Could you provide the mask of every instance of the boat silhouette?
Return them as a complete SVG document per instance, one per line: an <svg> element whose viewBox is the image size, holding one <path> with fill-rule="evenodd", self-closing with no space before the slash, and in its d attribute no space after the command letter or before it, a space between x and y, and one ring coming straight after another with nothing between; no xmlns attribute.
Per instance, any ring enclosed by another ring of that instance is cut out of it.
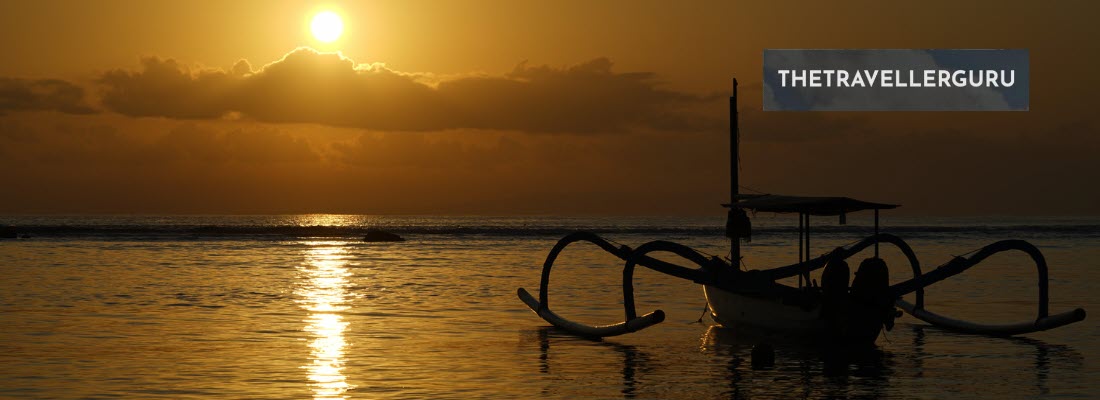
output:
<svg viewBox="0 0 1100 400"><path fill-rule="evenodd" d="M1049 313L1048 267L1040 249L1023 240L1002 240L950 260L925 273L911 247L900 237L880 231L879 212L899 205L863 201L845 197L819 197L739 193L739 133L737 103L737 82L735 78L730 103L731 202L722 205L728 209L725 233L732 241L729 257L708 256L685 245L663 240L652 241L633 248L616 244L594 233L581 231L566 235L552 247L543 265L538 298L521 287L517 291L519 298L540 317L554 326L576 335L588 337L604 337L636 332L664 321L664 313L661 309L638 316L633 297L633 272L639 266L701 284L712 318L722 326L799 339L860 346L873 345L883 329L889 330L902 311L936 327L964 333L1003 336L1011 336L1052 329L1083 320L1087 313L1080 308L1057 314ZM1039 297L1036 318L1009 324L984 324L951 318L928 310L924 305L924 288L969 269L992 255L1010 251L1019 251L1031 258L1038 272ZM588 325L560 316L549 308L549 284L551 270L560 252L570 245L579 242L591 243L623 260L624 321L607 325ZM799 263L761 270L742 269L740 241L751 238L750 211L799 215ZM810 217L834 217L844 224L847 214L864 211L874 213L874 234L814 258L810 252ZM888 264L878 255L881 245L894 246L904 255L912 273L912 279L890 285ZM861 261L853 274L847 260L873 248L873 255ZM694 268L650 257L654 253L672 254ZM810 278L810 273L822 269L820 286ZM780 280L798 277L798 286L783 285ZM912 304L901 297L915 293Z"/></svg>

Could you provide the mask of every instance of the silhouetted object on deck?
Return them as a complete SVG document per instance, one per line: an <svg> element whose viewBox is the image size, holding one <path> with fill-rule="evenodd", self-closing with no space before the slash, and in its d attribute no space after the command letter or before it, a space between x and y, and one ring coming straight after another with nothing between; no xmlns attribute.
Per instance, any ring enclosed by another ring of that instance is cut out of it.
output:
<svg viewBox="0 0 1100 400"><path fill-rule="evenodd" d="M891 290L889 282L889 272L887 264L881 258L871 257L861 262L852 281L850 289L850 296L855 308L860 310L859 318L850 318L848 329L852 332L869 332L881 326L888 331L893 328L895 315L894 301L897 297ZM874 337L868 338L857 338L857 340L867 340L874 341ZM878 336L877 330L873 336Z"/></svg>
<svg viewBox="0 0 1100 400"><path fill-rule="evenodd" d="M732 239L743 239L747 241L751 241L751 223L745 211L741 209L730 209L728 212L725 233L726 237Z"/></svg>
<svg viewBox="0 0 1100 400"><path fill-rule="evenodd" d="M825 322L828 335L833 339L845 338L847 332L848 314L850 298L848 293L850 274L849 265L843 260L832 260L826 265L821 276L821 317Z"/></svg>
<svg viewBox="0 0 1100 400"><path fill-rule="evenodd" d="M404 238L396 234L376 229L368 229L362 241L369 242L402 242L406 240Z"/></svg>

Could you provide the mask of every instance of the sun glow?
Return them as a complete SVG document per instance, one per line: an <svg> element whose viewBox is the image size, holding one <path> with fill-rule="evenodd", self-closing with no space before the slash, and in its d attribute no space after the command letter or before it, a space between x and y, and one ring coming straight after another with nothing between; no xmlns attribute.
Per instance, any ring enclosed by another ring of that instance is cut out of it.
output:
<svg viewBox="0 0 1100 400"><path fill-rule="evenodd" d="M323 11L316 14L313 18L310 26L313 36L319 41L327 43L332 42L340 38L344 28L342 20L339 15L331 11Z"/></svg>

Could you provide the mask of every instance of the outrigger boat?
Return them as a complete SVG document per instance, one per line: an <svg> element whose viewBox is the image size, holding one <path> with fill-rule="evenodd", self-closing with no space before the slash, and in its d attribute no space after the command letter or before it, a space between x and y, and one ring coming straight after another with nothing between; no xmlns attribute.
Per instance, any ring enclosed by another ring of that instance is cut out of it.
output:
<svg viewBox="0 0 1100 400"><path fill-rule="evenodd" d="M619 246L590 232L576 232L561 238L550 251L543 265L538 299L521 287L517 291L520 299L541 318L558 328L584 337L607 337L639 331L664 321L664 311L658 310L639 316L635 308L633 289L633 271L639 266L701 284L712 319L724 326L761 333L855 345L873 345L883 328L890 329L901 310L926 323L948 330L977 334L1008 336L1048 330L1083 320L1087 313L1081 308L1054 315L1049 314L1047 263L1039 249L1023 240L1003 240L984 247L966 257L957 257L925 273L911 247L899 237L879 231L879 210L894 209L898 205L867 202L844 197L810 197L761 194L739 194L738 174L739 136L737 109L737 83L734 79L730 103L731 203L727 204L726 236L733 239L728 259L705 255L685 245L661 240L649 242L634 248ZM1021 251L1032 259L1038 271L1038 311L1035 319L1011 324L991 325L953 319L927 310L924 304L924 288L968 269L994 254L1013 250ZM560 252L572 243L589 242L623 260L622 283L625 320L615 324L595 326L572 321L553 312L548 304L550 272ZM750 238L751 228L747 211L799 214L799 263L763 270L742 270L740 241ZM847 214L861 211L874 212L874 234L848 246L811 258L809 221L811 216L836 216L843 225ZM879 256L879 245L896 246L908 261L913 275L911 279L891 285L887 264ZM850 282L851 271L846 260L872 247L875 255L862 261ZM668 253L698 267L691 268L650 257L654 253ZM797 288L779 282L783 279L799 277ZM821 269L820 285L811 279L810 273ZM901 297L915 292L915 302L911 303Z"/></svg>

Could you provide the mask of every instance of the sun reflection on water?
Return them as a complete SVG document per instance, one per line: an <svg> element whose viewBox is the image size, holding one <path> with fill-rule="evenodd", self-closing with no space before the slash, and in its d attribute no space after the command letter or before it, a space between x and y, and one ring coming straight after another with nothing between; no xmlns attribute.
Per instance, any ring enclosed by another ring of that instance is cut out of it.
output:
<svg viewBox="0 0 1100 400"><path fill-rule="evenodd" d="M352 388L343 372L345 359L344 351L347 346L344 335L348 325L341 313L349 309L348 300L349 272L347 268L347 250L337 242L306 242L305 262L299 268L303 281L298 291L300 305L309 312L304 330L311 334L311 362L303 367L307 372L315 399L347 399L345 393Z"/></svg>
<svg viewBox="0 0 1100 400"><path fill-rule="evenodd" d="M357 225L361 223L362 216L354 215L326 214L306 214L306 215L289 216L289 222L295 225L302 226L350 226Z"/></svg>

